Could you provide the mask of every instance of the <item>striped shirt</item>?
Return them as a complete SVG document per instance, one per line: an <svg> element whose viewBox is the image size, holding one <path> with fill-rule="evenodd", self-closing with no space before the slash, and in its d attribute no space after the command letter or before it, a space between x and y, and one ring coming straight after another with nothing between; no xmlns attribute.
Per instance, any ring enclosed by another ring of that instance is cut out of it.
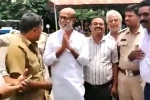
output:
<svg viewBox="0 0 150 100"><path fill-rule="evenodd" d="M115 41L105 36L102 39L98 44L93 40L92 36L88 38L86 39L88 39L88 43L90 52L90 61L88 66L86 67L84 67L84 80L89 83L93 85L100 85L104 84L108 82L112 79L112 63L117 63L118 61L118 57L117 46Z"/></svg>

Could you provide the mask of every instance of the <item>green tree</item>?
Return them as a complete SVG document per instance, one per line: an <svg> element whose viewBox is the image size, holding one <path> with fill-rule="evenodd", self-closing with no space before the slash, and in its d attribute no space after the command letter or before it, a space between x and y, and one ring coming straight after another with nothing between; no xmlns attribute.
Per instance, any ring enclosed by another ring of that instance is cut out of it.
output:
<svg viewBox="0 0 150 100"><path fill-rule="evenodd" d="M81 20L82 18L85 19L89 18L89 19L94 17L97 16L105 16L103 15L104 11L100 9L98 10L93 11L92 9L90 10L91 9L86 9L80 10L82 9L78 9L76 10L77 14L77 18Z"/></svg>
<svg viewBox="0 0 150 100"><path fill-rule="evenodd" d="M47 0L26 0L26 3L25 0L17 0L17 2L12 3L11 4L9 0L5 0L7 1L0 1L0 13L1 11L0 16L0 18L4 20L12 19L16 20L20 19L23 14L27 11L31 11L36 13L40 15L44 14L45 10L45 7L47 3Z"/></svg>

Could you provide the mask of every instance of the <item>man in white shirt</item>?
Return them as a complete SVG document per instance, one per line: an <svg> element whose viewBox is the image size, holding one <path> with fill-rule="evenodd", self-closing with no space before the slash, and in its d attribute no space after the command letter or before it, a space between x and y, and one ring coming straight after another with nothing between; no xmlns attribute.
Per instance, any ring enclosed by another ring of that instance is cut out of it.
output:
<svg viewBox="0 0 150 100"><path fill-rule="evenodd" d="M111 10L107 12L106 17L106 22L110 31L106 36L110 38L111 38L111 39L116 41L118 36L118 31L121 30L122 22L122 17L120 13L118 11L114 10Z"/></svg>
<svg viewBox="0 0 150 100"><path fill-rule="evenodd" d="M54 100L84 100L84 92L85 92L83 84L83 65L87 65L89 62L89 51L88 46L86 41L86 37L82 34L74 30L73 29L73 23L75 22L76 18L76 13L74 9L70 8L65 8L60 11L59 20L59 22L60 30L57 31L51 34L48 39L46 45L45 51L43 56L44 62L47 65L45 66L50 66L51 64L51 69L53 86L53 90Z"/></svg>
<svg viewBox="0 0 150 100"><path fill-rule="evenodd" d="M139 4L139 8L138 13L142 24L145 29L144 33L142 37L141 43L135 47L135 50L130 53L128 57L130 61L132 61L137 64L139 64L140 68L140 73L142 78L146 83L144 90L144 97L145 99L143 100L150 100L150 94L149 96L150 92L150 51L149 53L150 49L150 38L149 34L150 30L150 2L146 1L144 1Z"/></svg>

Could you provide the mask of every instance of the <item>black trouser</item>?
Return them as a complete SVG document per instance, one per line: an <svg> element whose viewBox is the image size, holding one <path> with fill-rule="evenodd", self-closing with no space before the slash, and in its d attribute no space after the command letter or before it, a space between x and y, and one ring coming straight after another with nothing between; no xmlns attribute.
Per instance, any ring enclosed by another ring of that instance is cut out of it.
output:
<svg viewBox="0 0 150 100"><path fill-rule="evenodd" d="M112 100L112 97L110 92L112 81L111 81L107 83L102 85L92 85L86 82L84 83L85 89L85 97L84 95L85 100Z"/></svg>
<svg viewBox="0 0 150 100"><path fill-rule="evenodd" d="M145 100L150 100L150 83L146 83L144 90L144 96Z"/></svg>

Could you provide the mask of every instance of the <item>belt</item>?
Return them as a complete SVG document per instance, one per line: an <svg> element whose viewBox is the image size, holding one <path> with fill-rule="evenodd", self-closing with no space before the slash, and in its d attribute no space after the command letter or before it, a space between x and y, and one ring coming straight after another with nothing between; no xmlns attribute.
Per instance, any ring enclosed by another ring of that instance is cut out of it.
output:
<svg viewBox="0 0 150 100"><path fill-rule="evenodd" d="M140 75L140 71L138 70L127 70L119 68L120 72L121 72L126 75L131 77L134 76Z"/></svg>
<svg viewBox="0 0 150 100"><path fill-rule="evenodd" d="M113 81L112 80L104 84L100 85L93 85L87 82L84 83L85 86L92 87L95 89L97 89L108 85L109 87L111 85Z"/></svg>

